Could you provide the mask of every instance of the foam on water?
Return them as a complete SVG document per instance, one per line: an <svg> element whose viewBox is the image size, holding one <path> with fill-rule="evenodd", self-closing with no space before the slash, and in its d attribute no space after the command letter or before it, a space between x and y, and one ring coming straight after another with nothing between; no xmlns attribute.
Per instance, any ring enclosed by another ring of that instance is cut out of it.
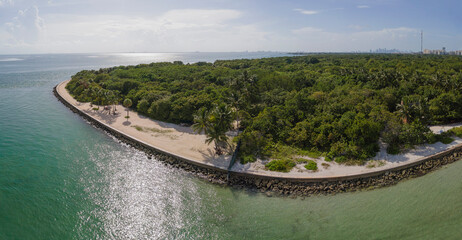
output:
<svg viewBox="0 0 462 240"><path fill-rule="evenodd" d="M8 62L21 61L25 59L17 58L0 58L0 62Z"/></svg>

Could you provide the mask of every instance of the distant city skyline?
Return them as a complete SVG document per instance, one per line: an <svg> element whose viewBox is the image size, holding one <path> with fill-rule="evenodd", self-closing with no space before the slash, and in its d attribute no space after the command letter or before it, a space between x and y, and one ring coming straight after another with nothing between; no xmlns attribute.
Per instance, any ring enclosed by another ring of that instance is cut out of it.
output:
<svg viewBox="0 0 462 240"><path fill-rule="evenodd" d="M123 1L55 0L0 0L0 54L35 53L129 52L185 52L272 51L307 52L368 52L378 48L415 52L420 52L420 31L424 31L424 49L441 49L445 47L447 51L462 50L462 35L461 18L462 1L429 1L367 0L287 1L205 0L201 1L193 0L152 1L144 0Z"/></svg>

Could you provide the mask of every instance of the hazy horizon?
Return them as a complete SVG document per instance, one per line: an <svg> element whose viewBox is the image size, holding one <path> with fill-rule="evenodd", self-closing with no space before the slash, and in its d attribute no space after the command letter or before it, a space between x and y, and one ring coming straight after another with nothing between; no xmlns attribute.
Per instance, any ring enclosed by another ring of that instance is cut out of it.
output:
<svg viewBox="0 0 462 240"><path fill-rule="evenodd" d="M34 0L0 0L0 54L85 53L166 53L197 52L255 52L262 51L285 52L363 52L383 48L415 52L420 51L420 31L424 30L424 48L437 49L458 50L462 49L462 29L458 24L462 19L459 12L462 7L462 2L448 0L436 2L427 0L419 1L375 0L371 1L357 0L339 1L335 0L323 1L238 1L218 0L193 1L177 0L167 2L138 0L134 1L118 1Z"/></svg>

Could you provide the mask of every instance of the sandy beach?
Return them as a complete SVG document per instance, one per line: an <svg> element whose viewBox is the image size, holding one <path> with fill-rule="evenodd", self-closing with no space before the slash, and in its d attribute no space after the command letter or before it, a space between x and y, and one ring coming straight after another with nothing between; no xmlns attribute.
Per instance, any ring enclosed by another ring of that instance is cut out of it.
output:
<svg viewBox="0 0 462 240"><path fill-rule="evenodd" d="M81 103L77 101L69 94L65 88L68 81L60 83L57 87L57 92L68 102L97 120L121 132L131 136L163 151L204 164L217 167L226 170L231 159L230 155L219 156L214 153L213 144L207 145L205 142L206 137L202 134L196 134L190 127L186 127L154 120L148 118L130 110L129 112L130 118L126 119L126 109L121 105L117 105L117 115L110 114L108 110L103 111L103 107L96 111L91 107L89 103ZM405 165L414 162L418 161L428 156L462 145L462 139L455 137L453 142L449 144L443 144L439 142L434 144L425 144L397 155L391 155L386 153L385 146L381 143L381 149L379 153L364 166L347 166L338 164L334 162L327 162L322 159L314 159L318 165L318 171L305 170L304 164L299 164L293 168L290 172L286 173L267 171L264 166L268 161L258 160L254 163L242 165L238 162L233 166L232 171L279 177L300 178L319 178L349 176L379 171ZM432 126L431 130L436 133L449 130L454 127L462 126L462 123L442 126Z"/></svg>
<svg viewBox="0 0 462 240"><path fill-rule="evenodd" d="M110 114L108 110L102 111L103 107L96 111L91 107L89 103L81 103L77 101L69 94L65 88L68 80L58 85L57 90L60 95L67 101L94 118L107 125L135 138L151 145L160 150L174 154L179 156L206 164L211 165L225 169L229 166L231 156L227 155L217 156L214 151L213 147L213 143L209 145L205 144L206 135L201 134L197 134L189 127L185 127L174 124L153 120L139 114L131 110L129 112L130 117L128 120L124 117L127 115L126 108L121 105L116 106L116 115Z"/></svg>

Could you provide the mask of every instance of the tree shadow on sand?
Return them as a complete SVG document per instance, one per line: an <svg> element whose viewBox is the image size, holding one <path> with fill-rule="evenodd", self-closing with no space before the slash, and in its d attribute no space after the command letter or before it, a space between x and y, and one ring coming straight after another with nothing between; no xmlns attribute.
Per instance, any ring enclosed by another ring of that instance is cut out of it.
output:
<svg viewBox="0 0 462 240"><path fill-rule="evenodd" d="M96 117L101 120L107 124L111 124L114 123L119 116L119 114L114 115L107 111L96 111L92 109L86 109L88 110L83 110L83 111L92 116Z"/></svg>
<svg viewBox="0 0 462 240"><path fill-rule="evenodd" d="M217 155L214 150L213 150L209 148L210 149L208 149L204 151L199 151L201 154L203 158L203 162L212 164L215 166L223 168L227 168L229 165L231 158L231 156L227 154L221 155Z"/></svg>

